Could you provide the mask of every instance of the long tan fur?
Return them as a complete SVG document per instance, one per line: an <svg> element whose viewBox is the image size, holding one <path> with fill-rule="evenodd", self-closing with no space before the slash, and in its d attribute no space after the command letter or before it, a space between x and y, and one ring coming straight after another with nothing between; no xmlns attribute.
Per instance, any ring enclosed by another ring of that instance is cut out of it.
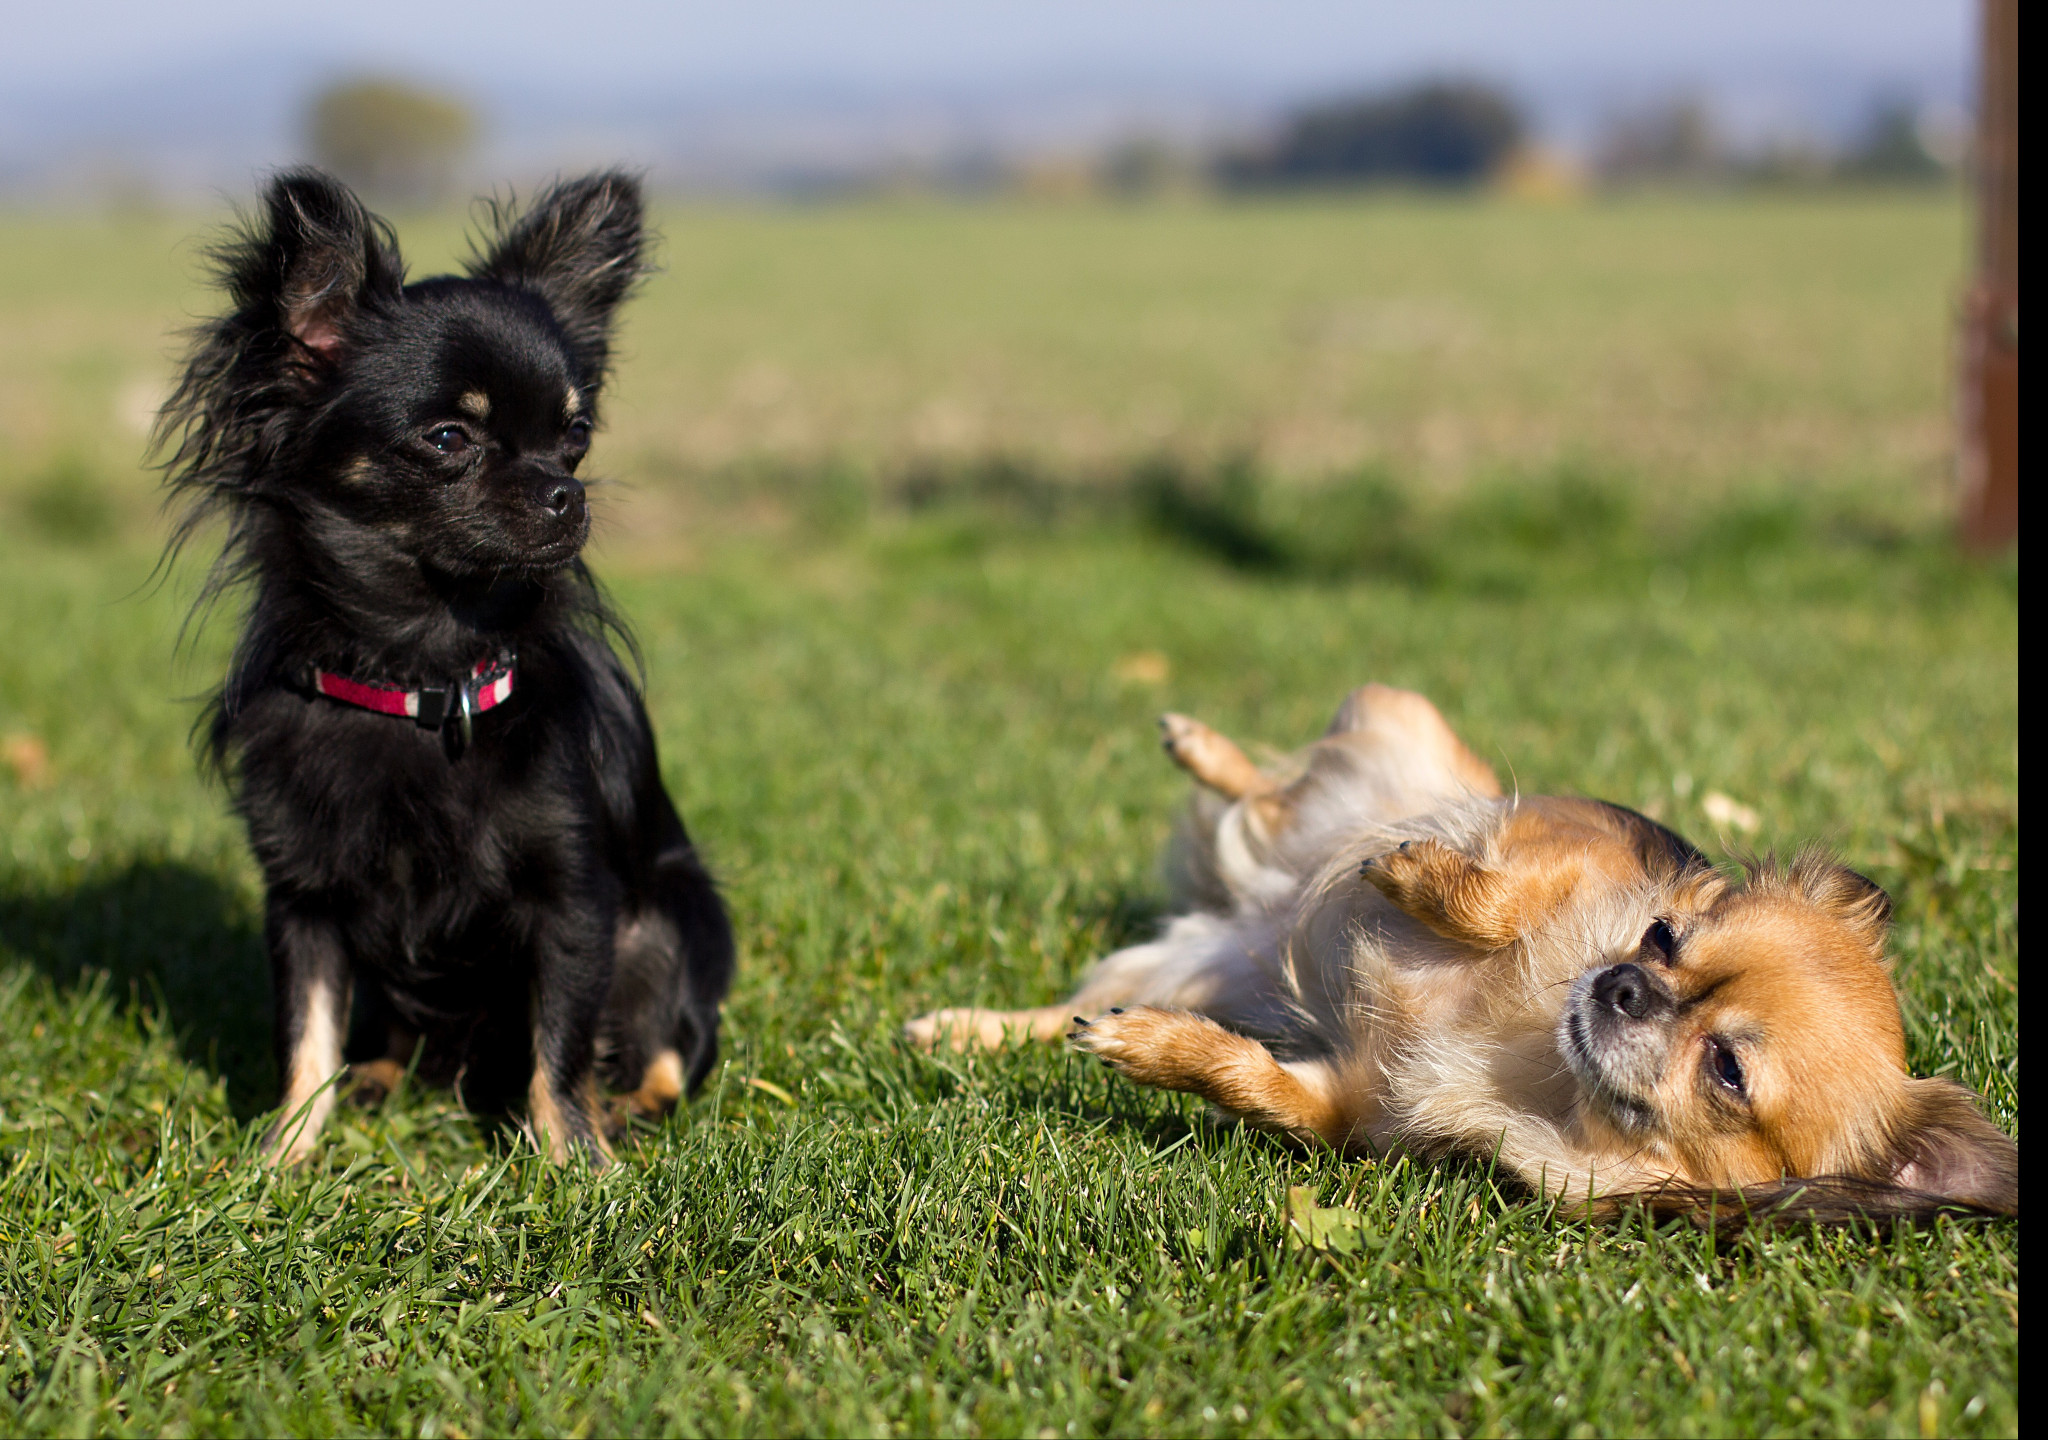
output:
<svg viewBox="0 0 2048 1440"><path fill-rule="evenodd" d="M1421 695L1369 685L1348 696L1327 733L1278 775L1258 770L1228 738L1182 715L1163 721L1166 751L1201 784L1178 856L1179 912L1157 939L1104 957L1065 1004L1021 1011L941 1010L909 1022L905 1035L918 1045L990 1046L1062 1036L1139 1083L1199 1094L1226 1116L1353 1152L1492 1155L1534 1189L1580 1203L1648 1195L1665 1210L1785 1197L1822 1176L1844 1196L1843 1213L1917 1213L1949 1203L2017 1213L2017 1148L1949 1081L1912 1079L1884 952L1890 904L1872 883L1817 853L1732 885L1681 838L1630 810L1581 799L1504 796L1496 779Z"/></svg>

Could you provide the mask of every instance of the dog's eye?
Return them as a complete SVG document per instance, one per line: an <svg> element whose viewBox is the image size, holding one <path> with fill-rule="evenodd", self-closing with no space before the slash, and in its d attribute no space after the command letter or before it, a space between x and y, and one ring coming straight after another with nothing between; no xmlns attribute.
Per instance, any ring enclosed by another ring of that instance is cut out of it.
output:
<svg viewBox="0 0 2048 1440"><path fill-rule="evenodd" d="M1717 1081L1740 1096L1745 1090L1745 1077L1739 1061L1732 1050L1723 1042L1717 1039L1710 1041L1712 1068Z"/></svg>
<svg viewBox="0 0 2048 1440"><path fill-rule="evenodd" d="M570 422L567 428L565 439L565 447L570 455L579 457L588 450L591 438L592 428L589 420L580 418Z"/></svg>
<svg viewBox="0 0 2048 1440"><path fill-rule="evenodd" d="M427 443L442 454L452 456L464 453L470 446L470 438L465 430L456 425L442 425L428 432Z"/></svg>
<svg viewBox="0 0 2048 1440"><path fill-rule="evenodd" d="M1668 922L1660 918L1656 920L1648 927L1641 940L1640 949L1645 956L1667 965L1673 963L1676 945L1676 936Z"/></svg>

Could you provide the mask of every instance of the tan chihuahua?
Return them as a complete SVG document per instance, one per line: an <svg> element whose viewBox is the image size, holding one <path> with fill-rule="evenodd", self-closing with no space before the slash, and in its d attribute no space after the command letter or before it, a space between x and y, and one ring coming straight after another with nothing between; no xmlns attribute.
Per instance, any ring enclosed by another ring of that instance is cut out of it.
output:
<svg viewBox="0 0 2048 1440"><path fill-rule="evenodd" d="M1180 715L1163 719L1167 752L1201 784L1176 874L1180 910L1157 940L1106 956L1066 1004L1022 1011L942 1010L909 1022L905 1035L919 1045L985 1046L1062 1036L1138 1083L1201 1095L1229 1117L1350 1152L1489 1155L1537 1191L1604 1210L1633 1197L1662 1210L1832 1218L1924 1214L1947 1206L2017 1214L2017 1148L1953 1081L1911 1077L1885 954L1891 902L1876 884L1815 851L1732 884L1683 838L1632 810L1583 799L1510 796L1423 696L1374 685L1353 692L1324 736L1278 775L1259 769L1225 736Z"/></svg>

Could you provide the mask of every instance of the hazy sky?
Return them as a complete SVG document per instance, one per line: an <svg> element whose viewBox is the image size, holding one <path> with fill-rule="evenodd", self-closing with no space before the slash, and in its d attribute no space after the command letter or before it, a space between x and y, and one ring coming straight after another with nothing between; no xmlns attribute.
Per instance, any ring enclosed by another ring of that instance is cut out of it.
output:
<svg viewBox="0 0 2048 1440"><path fill-rule="evenodd" d="M88 90L153 73L199 69L228 55L247 65L270 53L297 66L324 55L338 65L374 63L493 91L512 85L687 87L726 91L824 86L860 90L1126 79L1288 88L1428 69L1467 69L1519 77L1555 72L1640 72L1653 77L1806 66L1911 76L1964 67L1975 7L1963 0L1414 0L1404 3L1322 0L754 0L719 4L621 0L498 0L486 5L434 0L356 0L313 6L282 0L188 0L175 4L4 0L0 82L24 91Z"/></svg>
<svg viewBox="0 0 2048 1440"><path fill-rule="evenodd" d="M163 192L242 187L266 168L301 157L305 99L335 77L378 71L453 91L484 119L479 173L527 176L602 159L645 166L662 184L716 185L787 173L853 173L878 163L932 163L947 155L1073 152L1139 131L1197 143L1265 121L1289 103L1430 74L1460 74L1508 84L1546 140L1579 149L1607 115L1682 92L1705 97L1721 130L1740 145L1779 136L1845 136L1885 97L1956 106L1965 99L1974 20L1971 0L1202 0L498 0L344 0L311 6L288 0L0 0L0 195L65 192L138 179Z"/></svg>

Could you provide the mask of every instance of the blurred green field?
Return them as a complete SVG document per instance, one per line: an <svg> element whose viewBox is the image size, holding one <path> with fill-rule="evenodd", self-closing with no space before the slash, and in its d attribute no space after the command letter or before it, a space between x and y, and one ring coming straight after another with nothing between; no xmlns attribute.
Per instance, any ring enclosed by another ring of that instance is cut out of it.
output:
<svg viewBox="0 0 2048 1440"><path fill-rule="evenodd" d="M151 589L156 537L125 403L160 382L163 325L196 302L170 222L0 221L0 743L0 808L0 1430L8 1433L1499 1434L2016 1434L2017 1224L1711 1240L1685 1231L1584 1227L1493 1183L1484 1167L1341 1162L1233 1131L1053 1052L958 1061L901 1050L894 1026L933 1003L1052 1000L1088 959L1156 922L1158 853L1183 790L1151 732L1166 707L1284 746L1312 736L1346 688L1369 677L1423 689L1523 789L1593 793L1654 812L1724 857L1823 837L1891 889L1912 1063L1978 1087L1997 1122L2017 1133L2017 566L1955 555L1941 520L1944 320L1962 232L1943 202L1844 199L1656 202L1553 211L1395 201L1196 210L871 209L670 214L669 270L634 313L612 432L599 439L604 569L643 641L668 782L730 891L743 945L725 1064L708 1095L599 1176L551 1171L438 1092L340 1116L314 1165L274 1177L249 1162L271 1086L257 880L220 795L196 777L185 731L231 637L218 625L173 659L191 569ZM1309 346L1292 324L1432 295L1477 318L1465 344ZM1348 1258L1289 1250L1281 1205L1290 1184L1366 1212L1371 1243ZM966 395L982 430L921 432L927 404ZM1715 793L1755 810L1756 829L1723 830L1706 810ZM1308 415L1334 448L1288 450L1287 415ZM1423 421L1446 414L1468 448L1431 450ZM1147 392L1172 397L1163 431L1139 423Z"/></svg>
<svg viewBox="0 0 2048 1440"><path fill-rule="evenodd" d="M666 480L768 465L803 469L834 461L871 476L999 454L1070 477L1114 471L1161 451L1196 461L1242 455L1283 478L1318 478L1374 465L1431 486L1587 463L1685 493L1767 483L1845 489L1923 514L1945 494L1947 363L1965 226L1951 195L1844 193L1776 198L1651 198L1552 208L1463 200L1365 199L1178 206L870 206L764 210L681 208L662 214L664 271L629 312L607 456L615 471L662 493ZM70 462L123 486L147 418L169 375L166 326L202 310L195 239L208 217L75 219L1 217L0 492ZM406 227L415 274L446 267L463 251L458 219Z"/></svg>

